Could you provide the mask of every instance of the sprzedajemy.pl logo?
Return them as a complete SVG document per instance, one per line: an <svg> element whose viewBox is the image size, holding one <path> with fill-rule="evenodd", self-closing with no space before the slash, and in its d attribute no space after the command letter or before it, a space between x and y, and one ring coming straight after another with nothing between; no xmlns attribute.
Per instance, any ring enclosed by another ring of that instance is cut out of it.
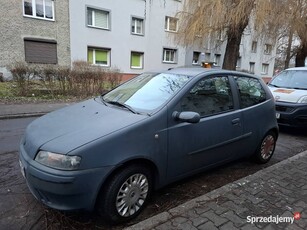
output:
<svg viewBox="0 0 307 230"><path fill-rule="evenodd" d="M278 216L272 216L272 215L267 217L255 216L247 216L247 222L252 224L257 223L276 223L274 224L283 223L289 223L293 224L294 220L298 220L301 218L301 214L299 212L295 212L293 216L294 217L285 217L277 215Z"/></svg>

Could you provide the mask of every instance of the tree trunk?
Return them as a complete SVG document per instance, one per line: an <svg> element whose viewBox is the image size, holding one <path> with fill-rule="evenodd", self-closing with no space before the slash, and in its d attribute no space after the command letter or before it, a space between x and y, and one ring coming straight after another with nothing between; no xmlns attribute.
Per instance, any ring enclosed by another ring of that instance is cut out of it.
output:
<svg viewBox="0 0 307 230"><path fill-rule="evenodd" d="M307 56L307 44L303 44L298 51L295 59L295 67L304 67L305 65L305 60Z"/></svg>
<svg viewBox="0 0 307 230"><path fill-rule="evenodd" d="M245 18L239 26L236 26L228 29L227 34L227 42L224 59L223 65L223 69L234 70L236 70L237 59L239 58L239 52L241 40L243 33L245 29L248 24L249 18Z"/></svg>
<svg viewBox="0 0 307 230"><path fill-rule="evenodd" d="M247 4L245 10L245 17L242 17L241 21L239 23L230 25L227 31L227 42L224 59L222 68L225 69L232 70L236 70L237 59L239 58L239 54L240 44L243 33L249 22L249 17L253 8L253 2L255 1L251 0L251 4Z"/></svg>
<svg viewBox="0 0 307 230"><path fill-rule="evenodd" d="M225 53L223 64L223 69L234 70L236 70L237 59L239 58L239 51L242 34L236 34L230 35L228 32L227 44L226 48Z"/></svg>
<svg viewBox="0 0 307 230"><path fill-rule="evenodd" d="M293 41L293 31L291 26L290 31L288 39L288 44L286 54L286 56L284 68L285 69L289 68L289 65L291 57L292 39Z"/></svg>

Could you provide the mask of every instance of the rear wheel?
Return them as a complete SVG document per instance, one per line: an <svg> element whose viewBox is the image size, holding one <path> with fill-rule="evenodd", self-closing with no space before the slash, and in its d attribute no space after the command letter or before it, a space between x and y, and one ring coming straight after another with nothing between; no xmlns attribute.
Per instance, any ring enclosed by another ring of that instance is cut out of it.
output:
<svg viewBox="0 0 307 230"><path fill-rule="evenodd" d="M277 139L277 135L273 131L269 131L262 140L255 153L253 159L258 163L263 164L268 162L272 156L274 152L276 144Z"/></svg>
<svg viewBox="0 0 307 230"><path fill-rule="evenodd" d="M149 198L152 188L152 176L151 172L147 167L139 165L131 165L117 173L113 176L105 186L105 188L101 191L100 198L98 201L98 206L100 214L109 222L118 223L127 221L137 216L142 210L146 204Z"/></svg>

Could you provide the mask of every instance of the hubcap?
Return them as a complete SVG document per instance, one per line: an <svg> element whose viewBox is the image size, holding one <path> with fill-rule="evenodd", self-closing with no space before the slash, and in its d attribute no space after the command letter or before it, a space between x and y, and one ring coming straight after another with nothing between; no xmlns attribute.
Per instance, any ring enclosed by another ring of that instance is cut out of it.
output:
<svg viewBox="0 0 307 230"><path fill-rule="evenodd" d="M116 198L116 207L119 214L124 217L128 217L136 213L141 207L143 205L148 194L148 181L146 176L142 174L134 174L125 181L120 188Z"/></svg>
<svg viewBox="0 0 307 230"><path fill-rule="evenodd" d="M266 160L272 155L274 148L275 144L275 140L273 136L272 135L268 135L263 141L261 147L261 157L265 160Z"/></svg>

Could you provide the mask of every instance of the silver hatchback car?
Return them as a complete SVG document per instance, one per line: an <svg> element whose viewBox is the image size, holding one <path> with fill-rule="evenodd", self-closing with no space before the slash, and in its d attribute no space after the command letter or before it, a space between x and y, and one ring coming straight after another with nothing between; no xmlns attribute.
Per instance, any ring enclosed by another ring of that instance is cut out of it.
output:
<svg viewBox="0 0 307 230"><path fill-rule="evenodd" d="M262 80L255 76L239 72L214 69L194 68L177 68L168 71L144 73L121 85L106 94L48 114L32 122L27 128L20 145L20 165L30 190L37 199L49 207L61 210L73 210L78 209L93 210L96 206L100 214L106 219L112 222L120 222L127 221L139 214L147 202L152 191L180 179L239 158L251 157L260 163L267 163L273 155L278 134L278 126L276 120L274 101L271 93Z"/></svg>

